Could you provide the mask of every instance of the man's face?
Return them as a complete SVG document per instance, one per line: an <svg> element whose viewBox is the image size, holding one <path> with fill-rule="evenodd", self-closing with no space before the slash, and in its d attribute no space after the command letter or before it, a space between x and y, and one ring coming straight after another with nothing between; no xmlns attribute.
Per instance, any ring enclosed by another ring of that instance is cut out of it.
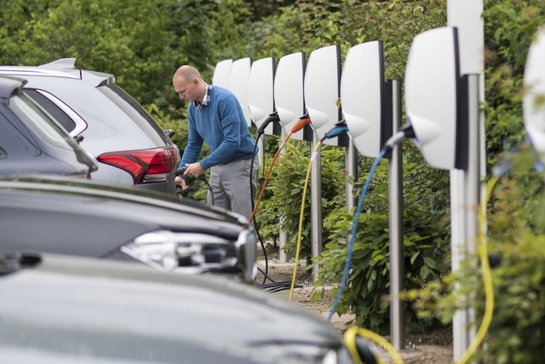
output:
<svg viewBox="0 0 545 364"><path fill-rule="evenodd" d="M201 94L200 84L198 80L194 79L190 81L185 80L183 77L178 76L173 79L173 85L176 92L182 100L192 102L197 101L201 101L200 99L202 95Z"/></svg>

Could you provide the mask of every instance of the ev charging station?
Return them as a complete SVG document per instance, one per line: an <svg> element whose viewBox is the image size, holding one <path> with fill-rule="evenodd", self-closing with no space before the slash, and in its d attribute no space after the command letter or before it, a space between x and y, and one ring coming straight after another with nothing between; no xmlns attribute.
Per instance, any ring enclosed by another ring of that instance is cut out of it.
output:
<svg viewBox="0 0 545 364"><path fill-rule="evenodd" d="M461 75L458 33L456 27L445 27L427 31L418 35L414 40L410 50L405 79L405 97L407 113L423 155L429 164L436 168L452 170L456 169L461 173L463 184L462 202L463 210L457 211L458 207L451 199L451 209L452 219L459 218L464 228L463 235L452 241L453 258L452 262L454 271L469 252L475 252L478 227L477 222L477 209L480 203L481 163L481 123L479 81L479 74L469 74ZM473 321L473 310L465 309L457 312L453 319L454 360L458 360L472 340L473 334L469 324Z"/></svg>
<svg viewBox="0 0 545 364"><path fill-rule="evenodd" d="M231 70L233 63L233 59L228 59L220 61L216 64L213 75L212 84L228 89L229 89L229 81Z"/></svg>
<svg viewBox="0 0 545 364"><path fill-rule="evenodd" d="M545 163L545 70L543 66L545 63L545 30L542 30L537 36L535 41L530 47L526 62L524 78L524 86L526 90L523 100L524 124L531 143L538 154L542 163Z"/></svg>
<svg viewBox="0 0 545 364"><path fill-rule="evenodd" d="M274 79L274 98L277 111L284 130L289 130L306 112L303 87L304 87L304 81L306 64L305 53L299 52L283 56L278 63ZM304 140L304 131L302 130L292 134L291 139Z"/></svg>
<svg viewBox="0 0 545 364"><path fill-rule="evenodd" d="M290 130L301 117L305 115L306 111L303 91L306 62L305 54L301 52L285 55L279 60L275 74L274 79L273 91L275 104L282 127L281 133L282 139L287 135L286 130ZM280 262L287 262L287 257L282 248L288 243L288 233L283 231L279 233ZM310 127L306 125L304 129L292 134L291 139L304 140L304 130Z"/></svg>
<svg viewBox="0 0 545 364"><path fill-rule="evenodd" d="M252 63L249 76L248 91L248 106L252 121L258 129L265 123L270 115L274 113L274 97L273 93L274 71L274 59L271 57L258 60ZM261 138L259 146L259 158L262 166L264 158L265 143ZM264 128L264 134L274 134L274 125L270 123Z"/></svg>
<svg viewBox="0 0 545 364"><path fill-rule="evenodd" d="M339 46L334 45L317 49L311 53L305 74L304 87L304 95L307 108L314 130L311 146L312 151L320 139L340 121L340 91L341 59ZM322 250L322 214L321 191L321 153L319 149L315 154L311 170L311 249L312 257L318 257ZM324 140L324 144L337 145L338 137ZM318 267L314 266L312 274L314 281L318 280Z"/></svg>
<svg viewBox="0 0 545 364"><path fill-rule="evenodd" d="M239 101L248 125L251 126L251 119L248 104L248 85L251 66L251 59L248 57L240 59L233 62L229 75L228 89L233 92Z"/></svg>
<svg viewBox="0 0 545 364"><path fill-rule="evenodd" d="M257 60L252 64L249 76L248 93L248 105L250 114L253 121L257 128L260 128L267 119L274 111L274 97L273 93L274 71L274 58L270 57ZM269 124L264 130L264 134L274 134L274 124Z"/></svg>
<svg viewBox="0 0 545 364"><path fill-rule="evenodd" d="M401 122L401 105L400 84L399 80L384 81L384 66L383 45L382 41L371 41L351 47L346 56L342 72L341 87L341 98L343 114L352 137L353 144L362 155L376 158L387 141L393 134L398 132ZM393 346L398 350L404 348L404 309L399 296L403 289L404 272L403 267L403 233L402 215L403 211L402 196L402 150L401 145L396 145L391 152L389 164L389 210L390 254L390 335Z"/></svg>

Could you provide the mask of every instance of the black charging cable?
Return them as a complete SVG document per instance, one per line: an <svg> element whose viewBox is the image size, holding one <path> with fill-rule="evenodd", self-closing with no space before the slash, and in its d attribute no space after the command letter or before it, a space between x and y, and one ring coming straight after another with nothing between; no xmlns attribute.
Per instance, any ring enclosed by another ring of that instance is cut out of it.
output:
<svg viewBox="0 0 545 364"><path fill-rule="evenodd" d="M255 188L253 176L253 168L257 152L258 141L264 133L267 126L272 122L281 122L277 112L273 112L268 117L261 125L258 129L251 162L250 171L250 184L251 206L253 212L255 203L254 198L255 192ZM263 251L265 262L265 273L261 269L260 271L264 276L263 280L262 285L265 285L267 279L274 283L277 283L268 276L268 258L265 245L260 235L258 226L255 218L254 217L253 222L257 237L260 242ZM257 186L257 181L255 181L255 182Z"/></svg>
<svg viewBox="0 0 545 364"><path fill-rule="evenodd" d="M196 187L188 187L184 189L180 185L176 184L176 195L181 198L187 194L188 190L200 189L204 189L209 191L211 196L211 202L214 206L214 199L211 186L207 180L205 175L203 174L198 177L183 176L186 170L188 168L184 166L185 167L178 168L175 173L176 177L184 178L187 184L195 180L199 180L205 183L208 188Z"/></svg>

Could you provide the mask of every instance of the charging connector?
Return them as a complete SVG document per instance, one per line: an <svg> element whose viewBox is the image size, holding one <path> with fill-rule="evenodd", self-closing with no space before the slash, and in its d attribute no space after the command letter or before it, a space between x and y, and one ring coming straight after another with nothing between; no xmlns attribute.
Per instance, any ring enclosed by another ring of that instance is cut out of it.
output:
<svg viewBox="0 0 545 364"><path fill-rule="evenodd" d="M273 122L280 122L280 120L279 116L277 112L276 112L269 114L269 116L263 122L257 131L257 135L260 136L263 134L264 134L265 130L270 123Z"/></svg>

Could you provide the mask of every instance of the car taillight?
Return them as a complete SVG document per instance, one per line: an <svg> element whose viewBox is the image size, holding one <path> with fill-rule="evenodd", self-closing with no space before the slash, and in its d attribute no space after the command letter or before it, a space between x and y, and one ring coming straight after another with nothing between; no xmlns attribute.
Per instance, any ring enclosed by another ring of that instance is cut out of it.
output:
<svg viewBox="0 0 545 364"><path fill-rule="evenodd" d="M98 161L124 170L131 174L135 184L162 182L167 181L169 173L177 166L178 160L177 150L173 145L169 147L139 150L119 151L103 153L97 157Z"/></svg>

